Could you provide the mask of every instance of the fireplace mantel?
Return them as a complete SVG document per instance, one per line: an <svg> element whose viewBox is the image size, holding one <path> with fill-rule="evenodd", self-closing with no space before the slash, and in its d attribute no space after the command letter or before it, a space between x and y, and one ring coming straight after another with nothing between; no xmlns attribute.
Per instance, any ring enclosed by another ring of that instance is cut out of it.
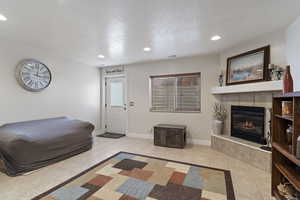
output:
<svg viewBox="0 0 300 200"><path fill-rule="evenodd" d="M246 93L263 92L267 92L282 91L283 87L283 84L281 80L279 81L269 81L253 83L236 85L229 86L217 87L212 88L211 93L215 95L229 94L240 93Z"/></svg>

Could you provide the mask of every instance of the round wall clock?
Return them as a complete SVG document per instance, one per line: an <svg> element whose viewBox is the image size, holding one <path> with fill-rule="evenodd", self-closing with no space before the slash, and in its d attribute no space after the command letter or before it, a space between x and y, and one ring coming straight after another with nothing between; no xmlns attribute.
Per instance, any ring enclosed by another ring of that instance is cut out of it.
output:
<svg viewBox="0 0 300 200"><path fill-rule="evenodd" d="M29 91L35 92L39 92L45 89L50 85L52 77L51 72L48 67L44 64L36 60L32 59L28 59L21 61L18 65L16 71L16 76L19 83L23 88Z"/></svg>

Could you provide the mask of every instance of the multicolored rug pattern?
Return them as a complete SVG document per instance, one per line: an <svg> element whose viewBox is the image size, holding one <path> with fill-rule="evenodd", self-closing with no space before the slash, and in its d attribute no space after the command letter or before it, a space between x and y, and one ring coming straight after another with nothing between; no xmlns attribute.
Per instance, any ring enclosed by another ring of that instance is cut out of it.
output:
<svg viewBox="0 0 300 200"><path fill-rule="evenodd" d="M33 199L50 200L227 200L235 200L230 172L226 170L217 169L185 163L140 155L123 152L121 152L87 170L45 193Z"/></svg>

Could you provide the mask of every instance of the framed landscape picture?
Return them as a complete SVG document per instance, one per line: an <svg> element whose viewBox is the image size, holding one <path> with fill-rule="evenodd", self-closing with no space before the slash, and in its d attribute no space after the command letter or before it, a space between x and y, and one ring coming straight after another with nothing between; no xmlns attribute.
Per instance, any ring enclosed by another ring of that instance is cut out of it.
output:
<svg viewBox="0 0 300 200"><path fill-rule="evenodd" d="M242 84L247 83L263 81L267 80L267 76L268 66L270 63L270 46L266 46L261 48L250 51L227 59L226 85Z"/></svg>

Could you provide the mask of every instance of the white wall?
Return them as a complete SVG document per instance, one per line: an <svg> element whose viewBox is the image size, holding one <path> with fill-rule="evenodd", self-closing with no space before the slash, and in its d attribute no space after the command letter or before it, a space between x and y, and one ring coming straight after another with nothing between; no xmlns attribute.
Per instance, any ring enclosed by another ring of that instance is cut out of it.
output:
<svg viewBox="0 0 300 200"><path fill-rule="evenodd" d="M295 91L300 91L300 17L298 17L296 21L291 25L289 27L287 30L286 35L286 43L287 41L286 48L286 54L288 62L291 65L292 75L294 79L294 87Z"/></svg>
<svg viewBox="0 0 300 200"><path fill-rule="evenodd" d="M180 124L187 125L188 129L188 137L193 139L202 140L210 140L211 129L212 109L214 98L210 92L211 88L217 84L218 59L218 56L207 56L203 57L194 57L147 63L130 65L126 66L126 70L128 82L128 102L133 101L136 105L133 107L129 107L128 114L129 123L128 126L128 134L141 134L141 137L147 135L151 138L152 129L154 125L161 123ZM191 72L201 72L202 96L202 113L164 113L150 112L149 87L149 77L152 75L175 74L180 73L188 73Z"/></svg>
<svg viewBox="0 0 300 200"><path fill-rule="evenodd" d="M83 120L87 120L95 124L98 129L100 126L100 79L99 70L95 67L77 63L49 54L43 50L7 41L1 41L0 52L0 89L1 93L0 108L0 124L11 122L62 116L67 116ZM52 72L53 80L49 88L39 93L34 93L26 91L19 86L15 78L15 68L19 61L26 58L35 58L48 65Z"/></svg>
<svg viewBox="0 0 300 200"><path fill-rule="evenodd" d="M284 29L271 33L258 37L246 42L239 44L236 46L228 49L220 53L220 62L221 70L219 71L224 70L226 73L227 62L227 58L255 49L259 48L264 46L271 45L271 63L274 64L282 66L286 66L287 64L285 53L285 30Z"/></svg>

